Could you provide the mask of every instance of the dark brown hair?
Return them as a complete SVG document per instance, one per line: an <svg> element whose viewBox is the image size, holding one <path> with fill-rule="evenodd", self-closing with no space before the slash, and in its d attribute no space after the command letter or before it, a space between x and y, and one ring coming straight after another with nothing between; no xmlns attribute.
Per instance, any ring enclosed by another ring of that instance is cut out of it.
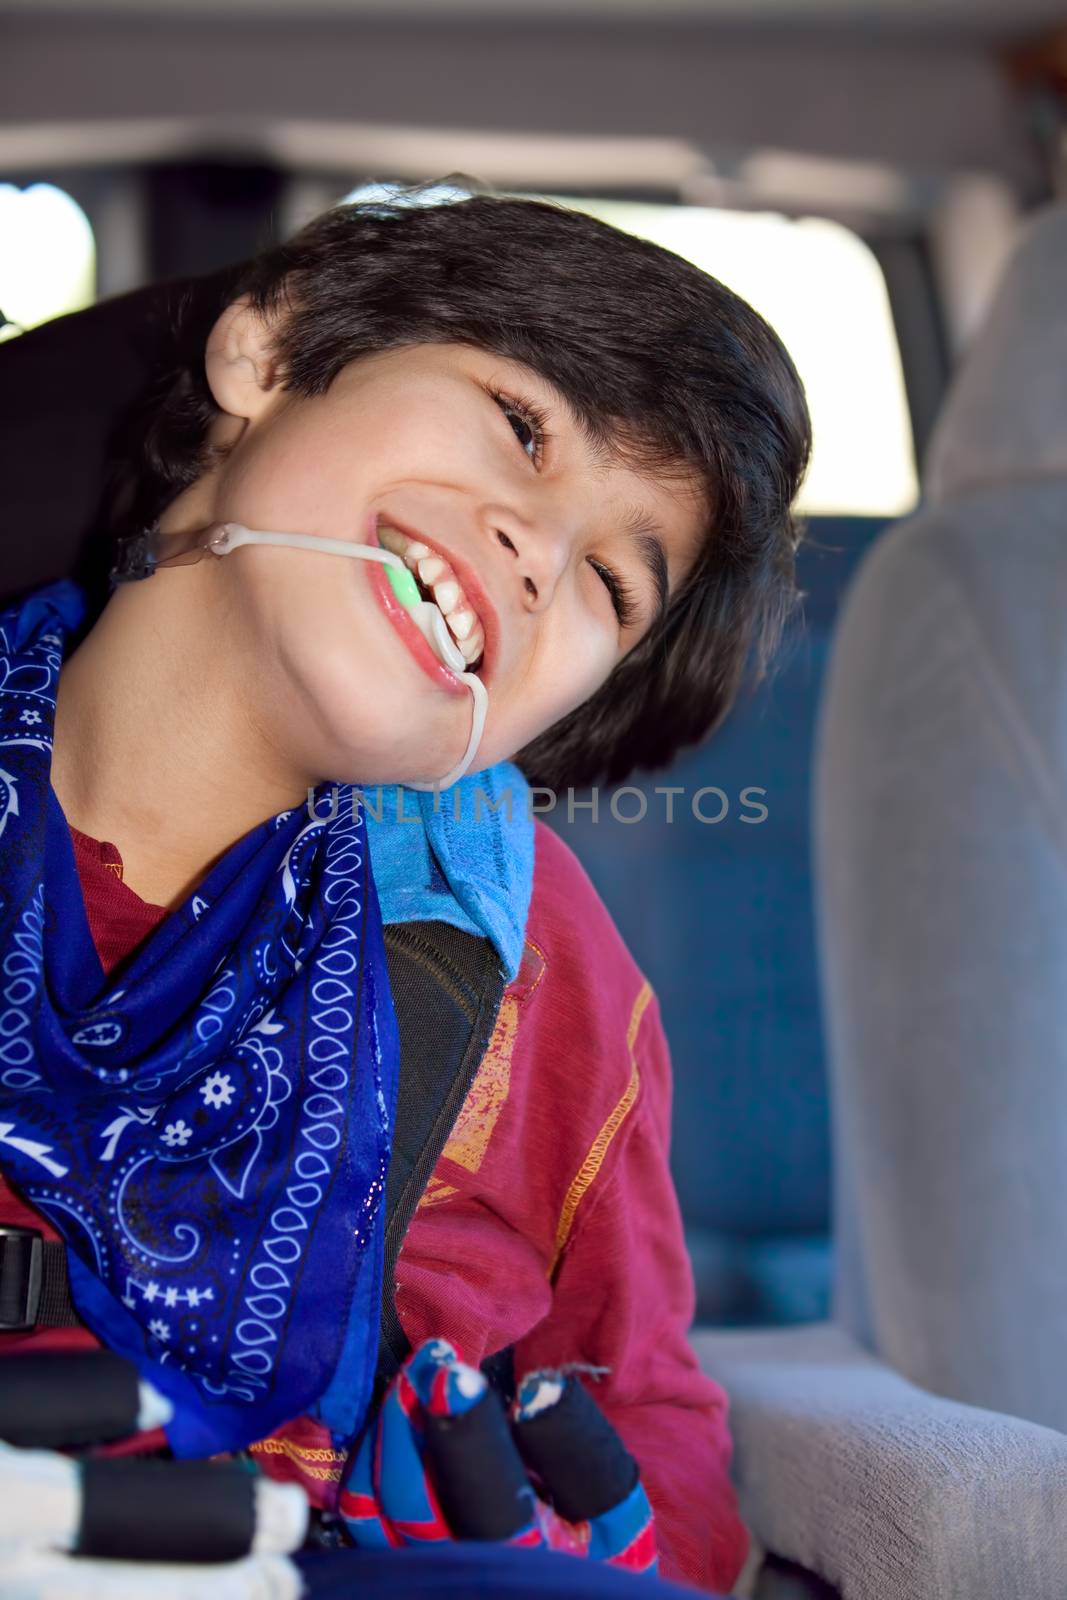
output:
<svg viewBox="0 0 1067 1600"><path fill-rule="evenodd" d="M263 315L282 311L274 341L285 387L303 396L321 395L345 365L375 351L428 342L461 342L526 364L559 389L587 436L620 460L649 474L695 476L706 492L706 536L692 571L656 624L589 700L534 740L516 758L531 782L554 787L621 780L637 768L657 768L719 725L736 697L750 662L759 683L796 601L794 559L800 529L790 509L810 456L810 424L800 379L781 341L752 307L716 279L665 249L556 203L485 194L439 204L419 204L417 187L388 200L342 204L317 216L290 239L259 252L234 279L230 301L245 293ZM212 463L206 430L216 411L204 372L205 321L180 301L173 325L173 360L159 376L138 424L138 448L116 484L110 523L118 536L149 524Z"/></svg>

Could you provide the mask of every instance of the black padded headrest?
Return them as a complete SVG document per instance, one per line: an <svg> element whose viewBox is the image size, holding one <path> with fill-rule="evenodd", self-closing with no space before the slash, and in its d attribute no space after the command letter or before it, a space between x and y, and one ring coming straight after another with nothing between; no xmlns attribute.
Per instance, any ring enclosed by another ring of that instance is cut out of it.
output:
<svg viewBox="0 0 1067 1600"><path fill-rule="evenodd" d="M103 503L107 471L116 453L124 422L167 356L175 308L183 301L196 327L207 331L232 297L231 291L246 262L204 276L153 284L57 318L0 343L0 602L60 577L73 576L101 600L107 596L106 574L112 554Z"/></svg>

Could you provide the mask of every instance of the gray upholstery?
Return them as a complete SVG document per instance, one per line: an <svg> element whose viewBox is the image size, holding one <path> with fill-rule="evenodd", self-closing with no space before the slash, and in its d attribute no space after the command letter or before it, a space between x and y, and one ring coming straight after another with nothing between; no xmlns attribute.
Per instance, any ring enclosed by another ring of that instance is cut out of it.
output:
<svg viewBox="0 0 1067 1600"><path fill-rule="evenodd" d="M846 1600L1063 1600L1067 1593L1067 282L1067 206L1055 206L1029 223L984 328L958 376L930 447L927 496L918 514L880 538L849 589L838 625L816 731L813 807L817 931L833 1121L836 1274L833 1323L798 1329L696 1334L701 1361L728 1389L743 1510L759 1543L835 1584Z"/></svg>
<svg viewBox="0 0 1067 1600"><path fill-rule="evenodd" d="M1062 482L1067 473L1067 206L1061 202L1033 213L1024 226L984 324L967 353L936 426L924 466L924 494L929 501L944 504L981 489L1052 477Z"/></svg>
<svg viewBox="0 0 1067 1600"><path fill-rule="evenodd" d="M929 497L919 514L881 539L862 567L843 609L819 724L815 802L820 951L836 1131L837 1317L903 1374L940 1393L1067 1430L1067 726L1067 206L1056 206L1031 223L937 427L929 457Z"/></svg>
<svg viewBox="0 0 1067 1600"><path fill-rule="evenodd" d="M945 507L932 509L877 549L845 610L827 701L817 804L824 973L838 1168L838 1317L903 1373L936 1391L1067 1429L1067 685L1067 486L987 491L966 506L964 526Z"/></svg>
<svg viewBox="0 0 1067 1600"><path fill-rule="evenodd" d="M728 1390L743 1515L762 1545L787 1554L835 1584L846 1600L1061 1600L1067 1593L1067 1438L1053 1430L932 1396L912 1386L829 1323L804 1328L695 1332L694 1344L702 1363Z"/></svg>

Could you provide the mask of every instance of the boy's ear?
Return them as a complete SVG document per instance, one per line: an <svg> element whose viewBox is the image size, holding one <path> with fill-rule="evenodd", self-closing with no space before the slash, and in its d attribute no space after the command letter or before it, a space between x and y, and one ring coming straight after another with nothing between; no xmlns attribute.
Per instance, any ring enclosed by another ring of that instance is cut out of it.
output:
<svg viewBox="0 0 1067 1600"><path fill-rule="evenodd" d="M222 412L233 419L253 420L270 407L274 400L278 375L270 349L270 323L252 309L249 296L244 295L226 307L213 326L205 348L205 372L213 397Z"/></svg>

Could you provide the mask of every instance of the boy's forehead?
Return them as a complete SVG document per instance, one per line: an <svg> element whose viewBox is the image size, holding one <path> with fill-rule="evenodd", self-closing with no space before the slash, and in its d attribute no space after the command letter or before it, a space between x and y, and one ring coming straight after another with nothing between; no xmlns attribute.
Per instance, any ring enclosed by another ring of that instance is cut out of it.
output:
<svg viewBox="0 0 1067 1600"><path fill-rule="evenodd" d="M707 527L711 511L708 481L695 467L678 462L655 465L642 461L641 452L623 430L617 435L583 417L567 395L547 373L513 356L457 341L421 341L389 348L352 361L351 370L376 358L408 369L470 375L504 384L509 381L521 387L521 397L544 405L551 411L558 447L565 448L570 467L594 476L630 528L649 531L681 559L695 555Z"/></svg>
<svg viewBox="0 0 1067 1600"><path fill-rule="evenodd" d="M494 373L500 378L507 377L526 386L531 398L542 399L545 403L572 411L571 401L546 373L512 355L457 341L424 341L390 345L384 349L367 352L352 359L342 370L346 377L361 377L370 368L403 369L411 373L424 372L485 377Z"/></svg>

